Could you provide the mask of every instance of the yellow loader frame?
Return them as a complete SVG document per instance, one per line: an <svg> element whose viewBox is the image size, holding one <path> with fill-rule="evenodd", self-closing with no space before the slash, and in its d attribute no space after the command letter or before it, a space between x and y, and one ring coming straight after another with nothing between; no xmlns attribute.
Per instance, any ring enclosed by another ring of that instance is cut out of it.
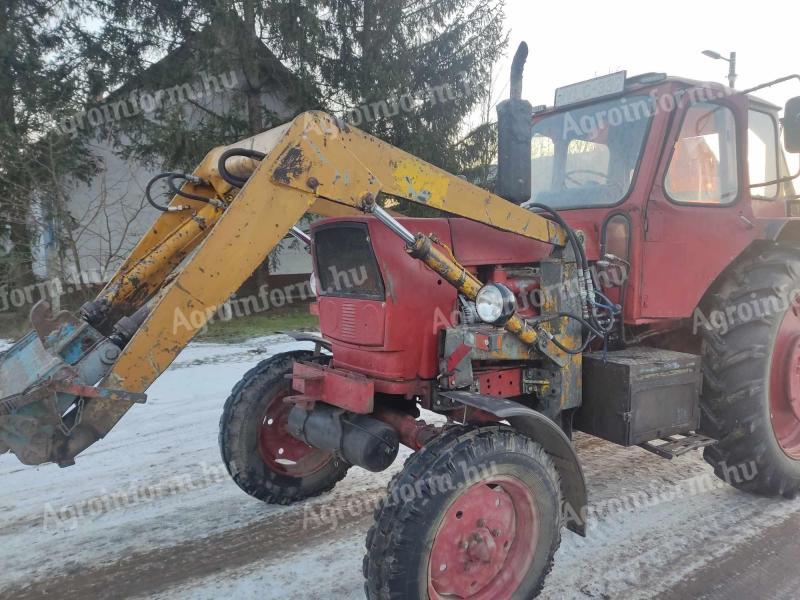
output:
<svg viewBox="0 0 800 600"><path fill-rule="evenodd" d="M154 223L97 299L115 312L127 315L149 303L149 314L100 386L135 393L144 392L167 368L207 320L239 288L307 212L329 217L356 214L382 196L410 201L560 247L566 245L566 233L555 223L490 193L319 111L300 114L290 123L227 147L213 148L193 173L199 184L187 182L180 191L209 198L210 203L174 196L167 211ZM73 457L104 436L132 406L132 402L116 397L99 397L87 402L76 431L56 443L60 458ZM230 174L248 181L241 190L226 182L219 172L219 159L227 149L251 149L266 155L262 161L234 156L225 165Z"/></svg>

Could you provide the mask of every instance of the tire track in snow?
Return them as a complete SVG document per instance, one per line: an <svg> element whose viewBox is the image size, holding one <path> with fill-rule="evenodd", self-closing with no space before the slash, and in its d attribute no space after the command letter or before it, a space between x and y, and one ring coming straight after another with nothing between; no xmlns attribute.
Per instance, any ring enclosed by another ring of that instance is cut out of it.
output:
<svg viewBox="0 0 800 600"><path fill-rule="evenodd" d="M371 511L353 515L348 506L355 500L376 502L383 494L372 491L339 498L336 503L337 523L336 527L307 527L308 515L302 507L290 512L204 538L189 540L173 546L137 553L113 562L95 566L83 565L63 574L27 585L0 589L0 596L22 600L39 599L48 595L64 600L84 600L88 598L121 598L141 595L146 596L183 583L257 562L283 561L291 554L316 546L325 546L335 539L345 538L366 530L372 518Z"/></svg>

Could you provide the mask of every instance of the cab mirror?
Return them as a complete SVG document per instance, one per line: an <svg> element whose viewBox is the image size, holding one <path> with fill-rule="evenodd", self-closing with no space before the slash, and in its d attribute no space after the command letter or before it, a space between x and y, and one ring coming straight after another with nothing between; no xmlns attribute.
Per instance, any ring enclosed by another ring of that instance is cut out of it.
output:
<svg viewBox="0 0 800 600"><path fill-rule="evenodd" d="M800 97L796 97L788 101L785 108L783 121L784 125L784 137L786 151L792 153L800 153Z"/></svg>

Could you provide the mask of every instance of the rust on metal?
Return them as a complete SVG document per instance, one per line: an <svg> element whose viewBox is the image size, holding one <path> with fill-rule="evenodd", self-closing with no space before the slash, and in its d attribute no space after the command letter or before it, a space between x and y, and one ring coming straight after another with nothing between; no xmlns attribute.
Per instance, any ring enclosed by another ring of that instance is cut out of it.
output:
<svg viewBox="0 0 800 600"><path fill-rule="evenodd" d="M308 170L309 166L304 157L302 149L300 146L291 148L284 153L279 160L277 165L272 174L273 180L277 183L289 185L295 180ZM314 178L313 179L317 181L317 187L320 183ZM313 178L309 178L309 181Z"/></svg>

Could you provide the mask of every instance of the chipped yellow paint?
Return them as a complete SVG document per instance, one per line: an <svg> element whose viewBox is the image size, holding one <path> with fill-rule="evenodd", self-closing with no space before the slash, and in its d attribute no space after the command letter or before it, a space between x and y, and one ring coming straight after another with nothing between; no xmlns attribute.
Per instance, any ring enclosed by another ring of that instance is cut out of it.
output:
<svg viewBox="0 0 800 600"><path fill-rule="evenodd" d="M436 208L441 208L444 201L447 197L452 176L432 170L429 166L417 159L411 158L399 161L393 171L394 182L398 189L405 190L404 196L410 200Z"/></svg>
<svg viewBox="0 0 800 600"><path fill-rule="evenodd" d="M324 217L338 217L362 215L363 211L347 205L339 204L330 201L323 198L317 198L313 205L310 207L309 212Z"/></svg>

